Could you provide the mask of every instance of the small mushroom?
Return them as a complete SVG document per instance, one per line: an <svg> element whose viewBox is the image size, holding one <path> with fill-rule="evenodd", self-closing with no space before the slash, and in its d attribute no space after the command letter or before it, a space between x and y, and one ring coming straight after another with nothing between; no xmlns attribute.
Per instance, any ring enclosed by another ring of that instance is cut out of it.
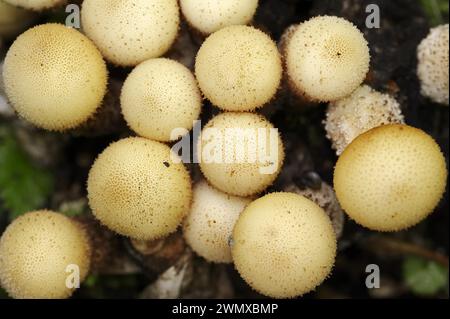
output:
<svg viewBox="0 0 450 319"><path fill-rule="evenodd" d="M166 236L175 231L188 211L191 203L192 194L190 177L184 165L173 161L175 156L167 145L158 142L136 137L121 140L112 144L101 153L90 170L87 185L89 204L95 217L108 228L122 235L141 240L153 240Z"/></svg>
<svg viewBox="0 0 450 319"><path fill-rule="evenodd" d="M228 194L245 197L257 194L263 191L274 182L280 171L284 160L284 147L280 136L271 123L262 116L254 113L243 113L227 112L218 115L208 122L204 128L198 143L200 166L202 173L211 184L218 189Z"/></svg>
<svg viewBox="0 0 450 319"><path fill-rule="evenodd" d="M3 234L0 240L0 282L11 297L23 299L60 298L68 298L76 289L67 284L70 273L77 265L79 272L79 278L81 282L89 272L91 253L90 242L87 233L79 223L61 214L49 211L36 211L24 214L13 221Z"/></svg>
<svg viewBox="0 0 450 319"><path fill-rule="evenodd" d="M209 0L180 0L180 5L182 13L189 25L202 34L207 35L217 31L225 27L233 25L245 25L251 22L258 6L258 0L229 0L225 1Z"/></svg>
<svg viewBox="0 0 450 319"><path fill-rule="evenodd" d="M439 147L432 137L420 130L406 125L396 124L391 124L372 129L356 138L345 150L339 158L334 171L334 187L341 206L350 217L359 224L373 230L382 231L397 231L406 229L418 223L428 216L436 208L446 188L447 171L445 159Z"/></svg>
<svg viewBox="0 0 450 319"><path fill-rule="evenodd" d="M389 95L378 92L364 84L349 96L335 102L330 103L326 113L325 128L327 133L327 137L331 140L333 148L336 150L337 155L340 155L348 145L359 135L375 127L388 124L404 124L404 118L400 105L394 98Z"/></svg>
<svg viewBox="0 0 450 319"><path fill-rule="evenodd" d="M287 75L289 85L296 95L310 101L317 102L326 102L339 100L349 95L360 86L369 70L370 57L368 44L363 35L352 23L342 18L331 16L318 16L296 26L288 28L284 37L282 48Z"/></svg>
<svg viewBox="0 0 450 319"><path fill-rule="evenodd" d="M292 298L300 296L313 290L325 280L330 273L335 261L337 243L335 234L329 218L319 206L302 196L291 193L271 193L249 204L241 214L233 230L232 256L236 269L244 280L254 289L264 295L275 298Z"/></svg>
<svg viewBox="0 0 450 319"><path fill-rule="evenodd" d="M134 66L148 59L159 57L166 53L174 42L177 36L180 22L178 0L83 0L81 15L83 28L87 36L92 39L107 60L119 66Z"/></svg>
<svg viewBox="0 0 450 319"><path fill-rule="evenodd" d="M280 84L282 73L282 64L278 50L273 40L263 32L248 26L229 26L214 33L207 38L201 47L196 57L195 72L201 91L215 106L227 111L252 111L265 105L273 99Z"/></svg>
<svg viewBox="0 0 450 319"><path fill-rule="evenodd" d="M171 136L172 130L180 128L188 130L192 129L194 121L199 118L202 102L202 98L195 78L188 68L175 61L161 58L146 61L139 65L130 73L123 86L121 96L121 106L124 117L130 127L141 136L163 142L167 142L179 138Z"/></svg>
<svg viewBox="0 0 450 319"><path fill-rule="evenodd" d="M199 255L211 262L220 263L231 263L232 261L230 248L228 244L233 228L240 214L243 210L252 199L228 195L213 188L206 181L202 181L195 185L193 192L193 203L190 212L186 218L183 225L183 235L190 247Z"/></svg>
<svg viewBox="0 0 450 319"><path fill-rule="evenodd" d="M417 73L421 83L421 89L422 95L429 97L432 101L449 106L449 25L447 24L433 28L425 39L420 44L417 49L418 61L418 68Z"/></svg>
<svg viewBox="0 0 450 319"><path fill-rule="evenodd" d="M107 80L107 69L100 53L91 41L78 31L60 24L44 24L28 30L17 38L10 48L6 56L3 68L3 75L6 94L15 110L26 120L41 128L58 131L66 130L77 127L92 117L100 105L106 92Z"/></svg>

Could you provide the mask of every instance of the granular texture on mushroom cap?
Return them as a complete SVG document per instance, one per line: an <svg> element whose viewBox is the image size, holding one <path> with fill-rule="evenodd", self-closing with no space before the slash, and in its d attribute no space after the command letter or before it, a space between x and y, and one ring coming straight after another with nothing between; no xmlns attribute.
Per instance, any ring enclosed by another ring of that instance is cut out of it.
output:
<svg viewBox="0 0 450 319"><path fill-rule="evenodd" d="M186 67L175 61L160 58L146 61L136 67L130 74L122 87L121 100L121 106L124 117L130 127L141 136L155 140L166 142L178 139L171 136L173 129L183 129L190 130L193 126L193 122L198 119L201 110L202 100L201 94L194 76Z"/></svg>
<svg viewBox="0 0 450 319"><path fill-rule="evenodd" d="M210 34L217 31L222 28L232 25L246 25L252 20L258 6L258 0L229 0L225 1L209 0L180 0L180 5L182 13L189 24L194 28L203 34Z"/></svg>
<svg viewBox="0 0 450 319"><path fill-rule="evenodd" d="M66 286L66 281L71 269L67 266L78 265L81 282L85 278L89 270L91 251L89 239L87 234L81 225L65 216L51 211L37 211L24 214L13 221L3 234L0 240L0 282L11 297L23 299L60 298L68 298L74 290Z"/></svg>
<svg viewBox="0 0 450 319"><path fill-rule="evenodd" d="M368 86L363 85L349 96L340 100L330 103L326 113L325 128L327 133L327 137L332 141L332 145L339 156L349 144L359 135L375 127L388 124L400 124L404 123L404 117L399 104L394 98L387 94L383 94L374 90Z"/></svg>
<svg viewBox="0 0 450 319"><path fill-rule="evenodd" d="M207 38L201 47L196 57L195 72L201 91L215 106L227 111L252 111L265 105L275 96L281 80L282 72L281 58L275 44L271 38L261 31L249 26L229 26L214 33Z"/></svg>
<svg viewBox="0 0 450 319"><path fill-rule="evenodd" d="M199 255L211 262L222 263L231 263L232 261L230 248L228 243L232 233L233 228L240 214L243 210L251 201L251 199L229 195L216 190L205 181L202 181L195 185L193 193L193 201L191 209L183 224L183 231L184 237L191 248Z"/></svg>
<svg viewBox="0 0 450 319"><path fill-rule="evenodd" d="M264 295L275 298L292 298L300 296L313 290L325 280L333 268L336 252L336 240L333 228L329 219L321 208L311 201L302 196L291 193L271 193L249 204L240 216L233 230L232 255L236 269L245 281L254 289Z"/></svg>
<svg viewBox="0 0 450 319"><path fill-rule="evenodd" d="M135 137L123 139L112 144L101 153L90 170L87 187L90 206L96 218L110 229L122 235L141 240L153 240L167 235L175 231L189 209L191 203L192 193L190 176L182 163L176 163L172 160L175 156L167 145L142 138Z"/></svg>
<svg viewBox="0 0 450 319"><path fill-rule="evenodd" d="M3 1L5 0L0 0L0 37L12 37L18 34L31 24L35 16L36 15L32 12L9 4Z"/></svg>
<svg viewBox="0 0 450 319"><path fill-rule="evenodd" d="M50 130L67 130L83 123L90 118L101 104L106 91L107 81L107 69L100 53L91 41L78 31L59 24L45 24L30 29L18 37L9 50L6 56L3 72L5 91L12 105L20 116L39 127Z"/></svg>
<svg viewBox="0 0 450 319"><path fill-rule="evenodd" d="M363 35L352 23L342 18L330 16L318 16L298 25L295 29L289 28L284 50L284 56L288 80L295 93L310 100L323 102L339 100L349 95L360 86L369 70L370 57L368 44Z"/></svg>
<svg viewBox="0 0 450 319"><path fill-rule="evenodd" d="M61 5L67 2L67 0L2 0L12 5L20 7L27 9L38 11L55 7L59 5Z"/></svg>
<svg viewBox="0 0 450 319"><path fill-rule="evenodd" d="M336 165L334 175L334 186L339 202L346 213L359 224L373 230L382 231L399 231L410 227L420 222L433 211L438 204L445 190L447 176L447 172L445 159L439 147L433 139L423 131L409 126L397 124L390 124L373 129L359 136L348 146L340 157Z"/></svg>
<svg viewBox="0 0 450 319"><path fill-rule="evenodd" d="M420 44L417 51L418 57L418 74L421 84L421 91L423 95L431 98L434 102L442 104L449 105L449 25L445 24L432 29L429 34Z"/></svg>
<svg viewBox="0 0 450 319"><path fill-rule="evenodd" d="M210 183L218 189L229 194L244 197L257 194L263 191L274 182L282 167L285 154L282 140L278 131L272 124L261 115L250 113L227 112L218 115L208 122L202 131L201 137L198 141L198 153L200 161L200 167L203 174Z"/></svg>
<svg viewBox="0 0 450 319"><path fill-rule="evenodd" d="M124 66L134 66L148 59L162 56L172 45L178 33L180 19L179 14L179 8L177 0L84 0L81 14L83 29L87 36L93 40L107 60L117 65Z"/></svg>

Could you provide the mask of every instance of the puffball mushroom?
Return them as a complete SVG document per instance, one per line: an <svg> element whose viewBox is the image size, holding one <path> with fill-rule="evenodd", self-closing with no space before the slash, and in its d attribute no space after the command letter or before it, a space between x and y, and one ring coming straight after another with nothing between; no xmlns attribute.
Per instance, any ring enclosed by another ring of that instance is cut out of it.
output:
<svg viewBox="0 0 450 319"><path fill-rule="evenodd" d="M31 10L40 11L46 9L52 8L63 4L67 2L67 0L2 0L14 6L20 7Z"/></svg>
<svg viewBox="0 0 450 319"><path fill-rule="evenodd" d="M0 37L7 37L5 38L13 37L23 31L26 27L30 25L35 16L34 13L21 8L15 7L3 1L5 0L0 0Z"/></svg>
<svg viewBox="0 0 450 319"><path fill-rule="evenodd" d="M0 240L0 282L11 297L23 299L60 298L67 298L73 293L74 289L67 286L66 281L71 273L72 266L77 266L79 270L80 281L84 279L89 271L91 251L88 235L80 224L61 214L45 210L41 211L30 212L20 216L11 223L3 234Z"/></svg>
<svg viewBox="0 0 450 319"><path fill-rule="evenodd" d="M124 117L130 127L141 136L155 140L167 142L178 138L171 136L172 131L178 128L191 129L195 120L199 118L202 102L202 98L195 78L188 68L175 61L161 58L148 60L139 65L130 73L123 86L121 96L121 106Z"/></svg>
<svg viewBox="0 0 450 319"><path fill-rule="evenodd" d="M252 201L248 198L246 198L228 195L213 188L206 181L202 181L195 185L193 192L193 201L191 209L183 224L183 231L184 237L191 248L199 255L211 262L222 263L231 263L232 261L230 248L228 244L233 228L242 210Z"/></svg>
<svg viewBox="0 0 450 319"><path fill-rule="evenodd" d="M181 10L189 25L201 33L207 35L217 31L222 28L232 25L245 25L251 22L258 6L258 0L229 0L225 1L209 0L180 0L180 4Z"/></svg>
<svg viewBox="0 0 450 319"><path fill-rule="evenodd" d="M396 124L390 124L373 129L359 136L347 147L338 160L334 174L334 186L338 200L346 213L359 224L373 230L380 231L397 231L406 229L418 223L431 213L438 204L444 192L446 184L447 172L445 159L439 147L433 139L423 131L406 125Z"/></svg>
<svg viewBox="0 0 450 319"><path fill-rule="evenodd" d="M172 161L175 156L167 145L158 142L136 137L122 139L112 144L101 153L90 170L87 186L89 203L94 215L99 221L112 230L122 235L141 240L152 240L160 238L174 232L188 211L191 203L192 194L190 176L182 163Z"/></svg>
<svg viewBox="0 0 450 319"><path fill-rule="evenodd" d="M81 13L83 29L87 36L93 40L108 61L121 66L134 66L148 59L162 56L171 47L177 36L180 21L179 14L179 8L177 0L84 0Z"/></svg>
<svg viewBox="0 0 450 319"><path fill-rule="evenodd" d="M261 31L249 26L229 26L218 31L209 36L202 45L196 57L195 72L201 91L215 106L227 111L252 111L268 103L275 95L279 86L282 74L282 63L277 47L270 37Z"/></svg>
<svg viewBox="0 0 450 319"><path fill-rule="evenodd" d="M233 230L232 249L232 256L236 269L244 280L254 289L264 295L275 298L293 298L304 294L313 290L324 281L329 274L333 266L336 253L336 239L333 228L329 219L321 208L311 201L302 196L291 193L272 193L258 199L247 206L240 216Z"/></svg>
<svg viewBox="0 0 450 319"><path fill-rule="evenodd" d="M12 105L21 117L41 128L60 131L73 128L85 122L92 117L101 103L105 94L107 85L107 69L100 53L91 41L82 34L74 29L58 24L44 24L28 30L17 38L10 48L6 56L3 71L5 91Z"/></svg>
<svg viewBox="0 0 450 319"><path fill-rule="evenodd" d="M389 95L378 92L364 84L349 96L330 104L327 110L325 125L327 136L332 142L333 147L336 151L337 155L340 155L351 141L361 134L375 127L388 124L404 124L404 118L399 104L394 98Z"/></svg>
<svg viewBox="0 0 450 319"><path fill-rule="evenodd" d="M228 194L244 197L260 193L273 183L280 171L284 160L284 148L280 135L270 122L260 115L252 113L242 113L227 112L218 115L208 122L202 131L201 136L197 143L198 147L199 163L201 170L208 181L216 188Z"/></svg>
<svg viewBox="0 0 450 319"><path fill-rule="evenodd" d="M423 95L428 97L435 102L449 106L449 25L445 24L432 29L429 34L420 44L417 51L418 59L418 74L421 84L421 91Z"/></svg>
<svg viewBox="0 0 450 319"><path fill-rule="evenodd" d="M284 54L287 76L290 86L297 95L311 101L322 102L336 101L349 95L360 86L369 70L370 57L368 44L363 35L352 23L342 18L331 16L317 16L297 26L288 29L288 33L285 37Z"/></svg>

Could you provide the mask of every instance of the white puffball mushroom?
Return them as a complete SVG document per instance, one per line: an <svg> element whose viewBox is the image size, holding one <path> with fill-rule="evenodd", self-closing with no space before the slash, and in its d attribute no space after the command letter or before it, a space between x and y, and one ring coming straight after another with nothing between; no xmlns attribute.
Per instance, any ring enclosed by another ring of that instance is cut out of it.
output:
<svg viewBox="0 0 450 319"><path fill-rule="evenodd" d="M289 28L286 32L283 48L287 76L290 86L297 95L314 102L326 102L339 100L349 95L361 85L369 70L370 57L368 44L363 35L352 23L342 18L331 16L318 16L296 26Z"/></svg>
<svg viewBox="0 0 450 319"><path fill-rule="evenodd" d="M91 256L91 244L87 233L81 224L61 214L45 210L25 213L13 221L2 235L0 241L0 282L11 297L21 299L44 299L67 298L71 296L75 289L66 285L67 279L77 266L79 271L80 281L84 280L89 271Z"/></svg>
<svg viewBox="0 0 450 319"><path fill-rule="evenodd" d="M313 290L325 280L330 273L335 261L337 244L335 234L330 220L321 207L302 196L291 193L271 193L256 200L249 204L241 214L233 230L232 243L232 257L236 268L240 275L253 289L262 294L274 298L292 298L300 296Z"/></svg>
<svg viewBox="0 0 450 319"><path fill-rule="evenodd" d="M27 9L36 11L40 11L45 9L49 9L63 4L67 2L67 0L2 0L14 6L21 7Z"/></svg>
<svg viewBox="0 0 450 319"><path fill-rule="evenodd" d="M201 33L207 35L217 31L222 28L233 25L245 25L251 22L258 6L258 0L229 0L225 1L211 0L180 0L181 11L189 25Z"/></svg>
<svg viewBox="0 0 450 319"><path fill-rule="evenodd" d="M106 65L100 53L93 43L81 33L74 29L60 24L45 24L31 28L17 38L10 48L6 56L3 69L5 91L11 104L21 117L37 126L48 130L61 131L77 127L92 117L100 106L106 91L108 75Z"/></svg>
<svg viewBox="0 0 450 319"><path fill-rule="evenodd" d="M134 66L148 59L160 57L168 51L177 37L180 22L178 0L84 0L81 15L83 29L87 36L92 39L107 60L119 66Z"/></svg>
<svg viewBox="0 0 450 319"><path fill-rule="evenodd" d="M282 73L282 64L280 55L274 41L267 35L261 31L249 26L229 26L218 31L209 36L202 45L196 57L195 72L202 93L211 103L225 111L252 111L265 105L273 99L280 84Z"/></svg>
<svg viewBox="0 0 450 319"><path fill-rule="evenodd" d="M160 58L158 59L151 59L140 64L130 73L122 88L121 97L121 106L124 117L131 129L141 136L158 141L167 142L176 140L179 136L171 136L173 129L192 129L194 121L198 119L201 110L202 98L195 78L191 71L181 64L172 60Z"/></svg>
<svg viewBox="0 0 450 319"><path fill-rule="evenodd" d="M363 85L349 96L335 102L330 103L327 110L325 123L325 129L327 133L327 137L332 141L332 145L338 155L340 155L348 145L359 135L375 127L388 124L400 124L404 123L404 117L399 104L394 98L387 94L384 94L374 90L367 85Z"/></svg>
<svg viewBox="0 0 450 319"><path fill-rule="evenodd" d="M449 25L447 24L433 28L425 39L420 44L417 51L418 59L418 68L417 73L421 83L421 89L422 95L429 97L432 101L449 106Z"/></svg>
<svg viewBox="0 0 450 319"><path fill-rule="evenodd" d="M432 213L442 197L446 188L447 174L446 161L439 147L432 137L421 130L406 125L396 124L390 124L375 128L357 137L345 150L339 158L334 171L334 186L338 200L345 212L357 223L372 230L388 232L404 230L415 225Z"/></svg>
<svg viewBox="0 0 450 319"><path fill-rule="evenodd" d="M251 199L229 195L219 191L212 187L205 181L201 181L195 185L193 192L193 201L190 212L186 218L183 225L183 231L184 237L191 248L199 255L211 262L220 263L231 263L232 261L230 248L228 243L232 233L233 228L240 214L243 210L251 201Z"/></svg>
<svg viewBox="0 0 450 319"><path fill-rule="evenodd" d="M252 113L227 112L218 115L208 122L201 132L201 137L198 142L200 166L202 173L213 186L222 191L229 194L244 197L257 194L263 191L273 183L281 170L284 159L284 147L279 133L267 119L260 115Z"/></svg>
<svg viewBox="0 0 450 319"><path fill-rule="evenodd" d="M190 208L192 193L190 175L182 163L173 161L175 156L169 147L162 143L138 137L132 137L123 139L110 145L97 158L89 173L87 185L89 204L95 217L103 224L119 234L140 240L155 240L173 233L181 223Z"/></svg>

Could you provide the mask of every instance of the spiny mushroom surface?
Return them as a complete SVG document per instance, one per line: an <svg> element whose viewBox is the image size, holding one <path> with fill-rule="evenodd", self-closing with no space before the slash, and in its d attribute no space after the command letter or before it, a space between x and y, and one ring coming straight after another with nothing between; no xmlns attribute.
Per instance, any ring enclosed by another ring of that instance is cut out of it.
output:
<svg viewBox="0 0 450 319"><path fill-rule="evenodd" d="M20 116L39 127L50 130L67 130L75 127L87 121L95 112L100 105L106 92L107 80L107 69L100 53L91 41L78 31L59 24L45 24L30 29L18 37L9 50L6 56L3 71L5 90L12 105Z"/></svg>
<svg viewBox="0 0 450 319"><path fill-rule="evenodd" d="M61 214L49 211L37 211L24 214L13 221L3 234L0 240L0 282L11 297L23 299L38 298L67 298L73 293L74 288L67 288L66 281L71 272L67 272L68 266L75 265L79 268L80 282L84 279L89 271L91 251L90 244L87 234L80 224Z"/></svg>
<svg viewBox="0 0 450 319"><path fill-rule="evenodd" d="M121 104L122 112L128 124L135 132L144 137L159 141L167 142L178 138L170 136L174 129L183 128L189 130L193 127L193 121L198 119L201 110L202 98L195 78L188 68L175 61L161 58L146 61L139 65L130 73L123 86L121 96Z"/></svg>
<svg viewBox="0 0 450 319"><path fill-rule="evenodd" d="M363 35L352 23L342 18L330 16L318 16L289 29L284 41L283 50L288 80L291 87L296 94L311 101L325 102L338 100L349 95L361 85L369 69L370 57L368 44Z"/></svg>
<svg viewBox="0 0 450 319"><path fill-rule="evenodd" d="M449 106L449 25L445 24L432 29L429 34L420 44L417 51L418 57L418 76L421 82L421 91L423 95L428 97L435 102Z"/></svg>
<svg viewBox="0 0 450 319"><path fill-rule="evenodd" d="M441 150L432 137L420 130L406 125L390 124L373 129L359 136L347 147L338 160L334 174L334 186L338 200L346 213L359 224L373 230L382 231L399 231L410 227L420 222L432 212L438 204L445 190L447 175L446 162Z"/></svg>
<svg viewBox="0 0 450 319"><path fill-rule="evenodd" d="M90 206L96 218L100 220L105 226L122 235L141 240L153 240L167 235L175 231L190 208L192 194L190 176L182 163L176 163L172 160L176 155L171 153L170 148L164 144L142 138L135 137L123 139L112 144L101 153L90 170L87 187Z"/></svg>
<svg viewBox="0 0 450 319"><path fill-rule="evenodd" d="M264 295L275 298L295 298L313 290L324 281L331 271L334 263L336 252L336 239L330 220L319 206L302 196L291 193L272 193L256 200L247 206L239 218L233 230L232 249L232 257L236 268L244 280L254 289Z"/></svg>
<svg viewBox="0 0 450 319"><path fill-rule="evenodd" d="M230 248L228 243L234 226L240 214L243 210L251 201L251 199L229 195L216 190L205 181L202 181L195 185L193 193L193 203L190 212L186 218L183 225L183 231L184 237L191 248L199 255L211 262L222 263L231 263L232 261Z"/></svg>
<svg viewBox="0 0 450 319"><path fill-rule="evenodd" d="M252 111L265 105L275 96L281 80L282 70L281 59L276 46L270 37L261 31L249 26L229 26L218 31L209 36L201 47L196 57L195 72L200 88L205 96L216 106L227 111Z"/></svg>
<svg viewBox="0 0 450 319"><path fill-rule="evenodd" d="M16 7L7 3L2 0L0 0L0 37L12 37L18 34L26 28L31 23L35 16L34 13L21 8Z"/></svg>
<svg viewBox="0 0 450 319"><path fill-rule="evenodd" d="M46 9L52 8L63 4L67 2L67 0L2 0L14 6L21 7L32 10L39 11Z"/></svg>
<svg viewBox="0 0 450 319"><path fill-rule="evenodd" d="M375 127L382 125L395 123L400 124L404 123L404 118L399 104L394 98L387 94L383 94L374 90L367 85L363 85L349 96L335 102L330 103L326 113L325 128L327 133L327 137L332 141L332 145L338 156L342 153L347 146L355 138L361 134Z"/></svg>
<svg viewBox="0 0 450 319"><path fill-rule="evenodd" d="M148 59L162 56L172 45L177 35L180 21L178 4L177 0L84 0L81 14L83 29L87 36L93 40L107 60L117 65L124 66L134 66Z"/></svg>
<svg viewBox="0 0 450 319"><path fill-rule="evenodd" d="M225 1L209 0L180 0L180 5L182 13L191 27L203 34L210 34L217 31L222 28L232 25L245 25L251 22L258 6L258 0L229 0Z"/></svg>
<svg viewBox="0 0 450 319"><path fill-rule="evenodd" d="M284 148L280 135L270 122L260 115L251 113L243 113L227 112L214 117L203 129L198 144L200 167L204 175L213 186L226 193L238 196L248 196L260 193L273 183L280 171L284 160Z"/></svg>

